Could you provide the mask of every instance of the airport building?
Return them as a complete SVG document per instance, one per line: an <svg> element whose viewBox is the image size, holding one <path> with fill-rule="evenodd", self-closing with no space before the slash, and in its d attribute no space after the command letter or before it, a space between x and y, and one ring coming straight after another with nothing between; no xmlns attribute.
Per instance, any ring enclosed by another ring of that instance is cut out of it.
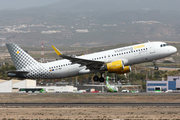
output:
<svg viewBox="0 0 180 120"><path fill-rule="evenodd" d="M28 79L24 80L0 80L0 93L5 93L18 92L19 90L19 88L25 88L32 87L36 87L36 80L31 80Z"/></svg>
<svg viewBox="0 0 180 120"><path fill-rule="evenodd" d="M71 86L36 86L36 80L31 80L28 79L24 80L0 80L0 93L6 93L19 92L20 89L24 90L21 92L36 92L34 91L39 92L41 90L43 90L43 92L48 92L46 93L55 92L61 93L65 92L70 93L68 92L73 92L77 91L77 87Z"/></svg>
<svg viewBox="0 0 180 120"><path fill-rule="evenodd" d="M180 90L180 76L168 76L167 79L167 81L161 80L163 81L146 81L146 91L149 92L153 92L157 90L158 88L160 91L175 90Z"/></svg>

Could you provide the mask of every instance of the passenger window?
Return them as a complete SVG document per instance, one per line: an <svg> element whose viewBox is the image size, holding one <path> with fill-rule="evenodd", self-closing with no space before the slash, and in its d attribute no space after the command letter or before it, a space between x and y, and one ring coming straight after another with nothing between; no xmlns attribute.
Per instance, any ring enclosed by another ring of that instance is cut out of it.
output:
<svg viewBox="0 0 180 120"><path fill-rule="evenodd" d="M159 46L162 47L162 44Z"/></svg>
<svg viewBox="0 0 180 120"><path fill-rule="evenodd" d="M122 54L123 56L123 53Z"/></svg>
<svg viewBox="0 0 180 120"><path fill-rule="evenodd" d="M121 55L121 53L118 54Z"/></svg>

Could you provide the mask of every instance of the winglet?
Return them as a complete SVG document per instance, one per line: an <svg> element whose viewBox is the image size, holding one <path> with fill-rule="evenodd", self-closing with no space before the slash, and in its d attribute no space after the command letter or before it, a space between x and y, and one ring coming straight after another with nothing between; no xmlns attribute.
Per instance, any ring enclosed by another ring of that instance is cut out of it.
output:
<svg viewBox="0 0 180 120"><path fill-rule="evenodd" d="M62 55L62 53L54 46L52 46L52 47L58 56Z"/></svg>

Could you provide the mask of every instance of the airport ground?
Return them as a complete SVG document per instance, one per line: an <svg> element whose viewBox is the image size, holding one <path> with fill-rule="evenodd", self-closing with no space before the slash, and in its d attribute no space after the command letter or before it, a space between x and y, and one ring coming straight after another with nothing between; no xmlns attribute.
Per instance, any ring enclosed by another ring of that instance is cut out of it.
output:
<svg viewBox="0 0 180 120"><path fill-rule="evenodd" d="M180 108L179 106L175 107L159 106L136 106L134 107L130 106L131 107L123 106L116 106L118 107L112 106L103 106L99 107L95 106L91 106L85 107L87 106L79 107L69 107L66 106L62 107L17 107L11 108L13 107L0 108L0 119L119 119L121 120L138 119L152 119L178 119L180 118L180 114L179 112Z"/></svg>
<svg viewBox="0 0 180 120"><path fill-rule="evenodd" d="M0 94L0 103L180 103L180 93L39 93L35 94L19 93L9 93L5 94Z"/></svg>
<svg viewBox="0 0 180 120"><path fill-rule="evenodd" d="M179 119L180 115L179 110L180 110L180 106L126 106L127 104L123 106L96 106L98 105L90 106L65 106L67 105L61 106L9 106L3 105L5 106L0 106L0 119L5 119L3 118L10 119ZM30 94L20 94L16 93L14 94L8 93L10 94L0 94L0 103L180 103L180 93L114 93L102 93L104 94L98 93L80 93L82 94L77 93L73 94L74 93L52 93Z"/></svg>

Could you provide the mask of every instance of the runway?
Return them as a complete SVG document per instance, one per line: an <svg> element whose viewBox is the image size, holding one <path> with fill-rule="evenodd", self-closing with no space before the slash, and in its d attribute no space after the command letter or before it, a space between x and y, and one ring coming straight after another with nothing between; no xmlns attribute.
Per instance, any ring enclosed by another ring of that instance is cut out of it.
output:
<svg viewBox="0 0 180 120"><path fill-rule="evenodd" d="M0 106L55 106L53 107L58 106L180 106L180 103L0 103Z"/></svg>

